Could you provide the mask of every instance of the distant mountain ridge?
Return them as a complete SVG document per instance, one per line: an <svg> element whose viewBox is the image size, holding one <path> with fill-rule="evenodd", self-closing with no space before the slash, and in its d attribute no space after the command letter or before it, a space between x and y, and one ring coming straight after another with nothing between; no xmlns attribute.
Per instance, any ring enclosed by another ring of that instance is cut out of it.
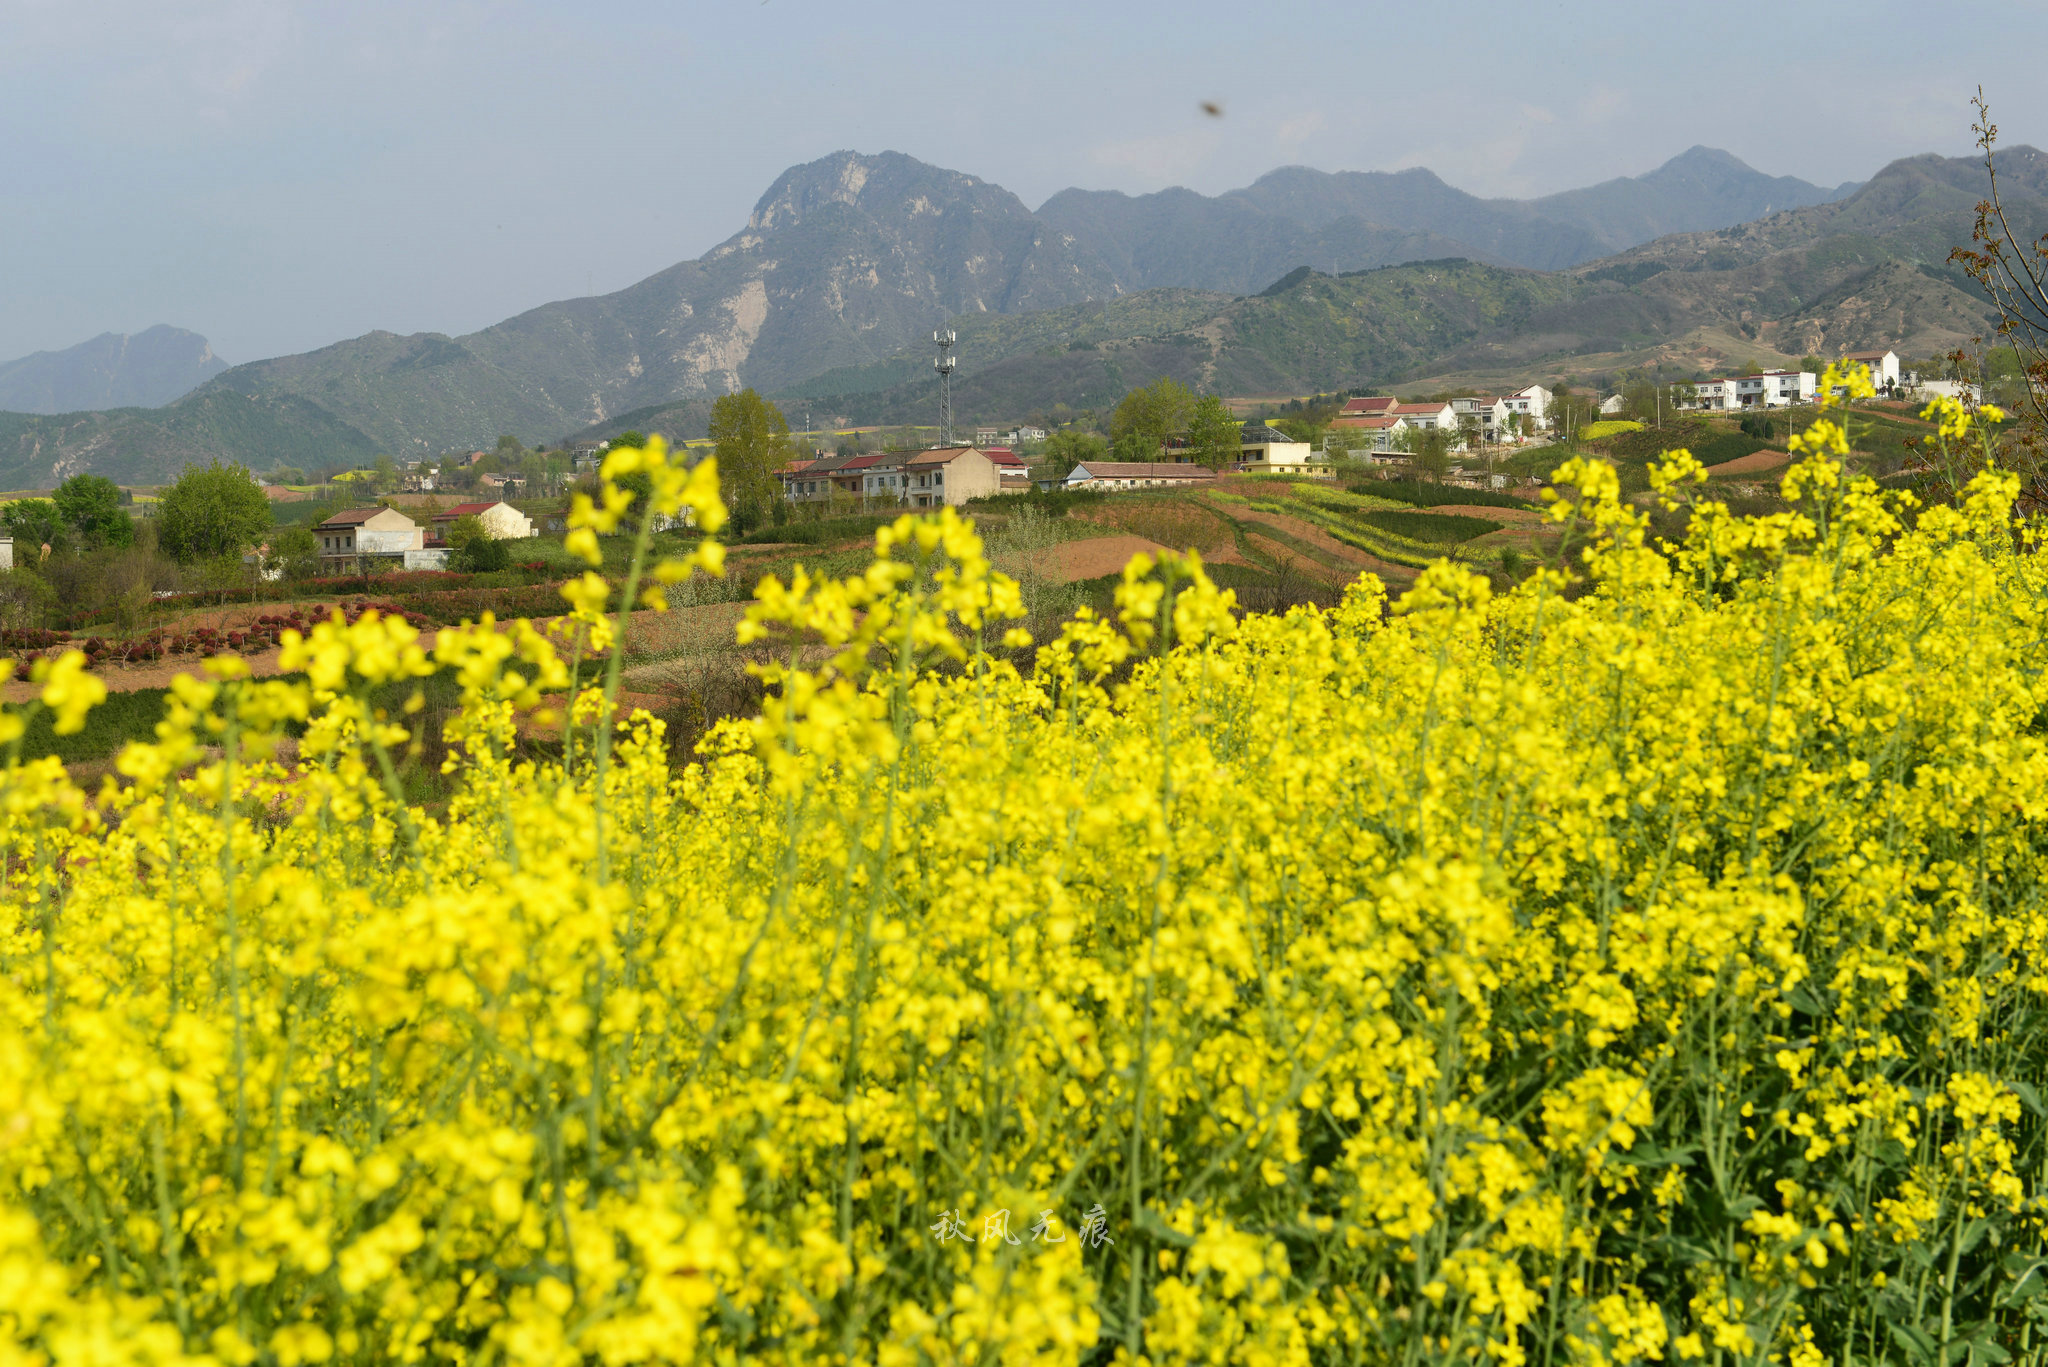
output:
<svg viewBox="0 0 2048 1367"><path fill-rule="evenodd" d="M1178 188L1137 196L1109 191L1064 190L1044 202L1037 215L1098 253L1126 291L1171 286L1250 294L1296 265L1337 273L1413 260L1462 256L1476 261L1546 270L1569 268L1672 232L1717 230L1778 210L1827 202L1855 190L1855 184L1825 189L1794 178L1765 176L1723 151L1696 146L1642 177L1624 178L1535 200L1483 199L1451 186L1426 168L1392 172L1325 172L1303 167L1280 168L1244 188L1211 197Z"/></svg>
<svg viewBox="0 0 2048 1367"><path fill-rule="evenodd" d="M552 302L467 336L374 332L313 352L234 367L164 409L43 416L0 414L0 487L38 487L80 467L146 483L209 456L316 466L385 451L404 457L490 443L502 432L546 440L621 424L698 434L714 397L746 384L835 412L915 414L931 404L927 337L950 316L962 337L962 404L1080 407L1113 388L1171 372L1235 392L1390 383L1448 371L1564 373L1590 357L1665 357L1705 365L1862 340L1911 347L1982 331L1984 306L1944 263L1949 247L1966 240L1981 167L1934 157L1898 161L1849 196L1754 172L1726 154L1696 148L1654 172L1532 202L1477 199L1422 171L1330 174L1289 167L1221 197L1176 190L1138 197L1063 191L1036 215L1002 187L898 154L836 153L782 173L726 243L608 296ZM1612 254L1603 244L1674 224L1710 221L1788 197L1818 201L1730 226L1678 231ZM1545 272L1514 264L1516 258L1577 263ZM2017 174L2013 192L2031 204L2032 182ZM1140 286L1180 274L1195 283Z"/></svg>
<svg viewBox="0 0 2048 1367"><path fill-rule="evenodd" d="M229 367L199 334L166 325L158 325L134 335L106 333L64 350L38 352L0 365L0 410L36 414L53 414L127 407L157 407L179 398Z"/></svg>
<svg viewBox="0 0 2048 1367"><path fill-rule="evenodd" d="M1338 275L1298 268L1252 297L1226 301L1199 318L1202 296L1189 294L1184 326L1134 328L1121 338L1105 325L1126 317L1156 323L1146 303L1164 290L1136 294L1093 317L1073 307L1046 316L1024 346L1024 330L961 319L963 371L955 386L956 411L963 422L1011 416L1062 401L1078 407L1162 373L1230 393L1292 393L1418 381L1482 383L1658 364L1715 370L1884 346L1916 357L1953 348L1988 332L1994 320L1982 294L1946 260L1950 247L1968 240L1982 181L1981 163L1929 155L1897 160L1847 196L1712 231L1674 234L1564 271L1533 272L1463 260L1412 263ZM899 360L819 379L804 388L811 399L864 422L912 422L932 407L929 382L895 383ZM2028 237L2048 230L2048 155L2020 146L2001 154L2001 182L2015 227ZM1055 320L1088 330L1085 346L1069 354ZM830 397L821 388L832 377L866 382Z"/></svg>

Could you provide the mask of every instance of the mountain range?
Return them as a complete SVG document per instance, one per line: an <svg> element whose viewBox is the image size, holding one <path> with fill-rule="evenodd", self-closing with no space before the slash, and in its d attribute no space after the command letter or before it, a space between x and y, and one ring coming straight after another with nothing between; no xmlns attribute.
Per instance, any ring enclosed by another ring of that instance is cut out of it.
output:
<svg viewBox="0 0 2048 1367"><path fill-rule="evenodd" d="M173 401L229 367L201 335L160 324L134 335L107 333L62 351L45 351L0 364L0 410L44 414L125 407L156 407Z"/></svg>
<svg viewBox="0 0 2048 1367"><path fill-rule="evenodd" d="M1603 364L1701 364L1877 341L1916 353L1983 329L1984 304L1944 262L1949 247L1966 240L1982 168L1972 161L1909 157L1860 185L1828 189L1756 172L1724 153L1696 147L1651 173L1531 201L1481 200L1424 171L1337 174L1288 167L1222 196L1063 191L1034 212L1001 186L895 154L838 153L782 173L738 232L709 252L610 295L547 304L465 337L375 332L316 351L233 367L163 409L0 416L0 486L42 485L82 467L145 483L207 456L321 466L384 450L404 456L488 443L503 431L545 440L630 425L700 433L712 398L744 384L831 412L900 422L932 408L927 336L948 317L961 336L961 416L1011 417L1059 402L1088 407L1166 372L1231 394L1390 384L1428 376L1592 370ZM2008 151L2020 217L2048 210L2038 152Z"/></svg>

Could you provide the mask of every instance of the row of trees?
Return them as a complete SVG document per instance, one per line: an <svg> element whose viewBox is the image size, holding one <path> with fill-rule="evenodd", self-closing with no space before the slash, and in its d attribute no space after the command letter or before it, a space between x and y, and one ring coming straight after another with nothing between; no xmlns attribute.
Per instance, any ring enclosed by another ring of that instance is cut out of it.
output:
<svg viewBox="0 0 2048 1367"><path fill-rule="evenodd" d="M189 467L160 497L157 513L158 543L163 552L183 565L237 553L261 539L271 521L269 499L243 466L217 464ZM70 477L47 499L19 499L0 509L0 521L16 543L16 555L43 559L52 554L86 552L134 544L135 523L129 512L130 496L108 478L88 473Z"/></svg>

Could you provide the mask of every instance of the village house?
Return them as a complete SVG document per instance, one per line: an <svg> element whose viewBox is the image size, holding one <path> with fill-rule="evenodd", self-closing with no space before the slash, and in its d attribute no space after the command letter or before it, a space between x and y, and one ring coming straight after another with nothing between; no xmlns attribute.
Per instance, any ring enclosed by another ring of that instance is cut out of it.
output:
<svg viewBox="0 0 2048 1367"><path fill-rule="evenodd" d="M998 466L999 472L1011 474L1026 472L1028 468L1026 463L1011 447L999 445L979 447L985 456Z"/></svg>
<svg viewBox="0 0 2048 1367"><path fill-rule="evenodd" d="M1356 455L1362 455L1369 460L1378 455L1386 455L1398 451L1401 433L1409 430L1408 424L1400 417L1384 413L1370 416L1339 417L1330 424L1332 430L1341 433L1356 433L1367 440L1364 446L1351 445L1347 448ZM1330 450L1330 441L1326 433L1325 450Z"/></svg>
<svg viewBox="0 0 2048 1367"><path fill-rule="evenodd" d="M404 561L409 553L424 549L424 532L410 517L392 508L372 507L346 510L334 515L314 528L323 565L339 570L350 564L370 560Z"/></svg>
<svg viewBox="0 0 2048 1367"><path fill-rule="evenodd" d="M1319 457L1309 443L1297 441L1276 429L1261 423L1247 422L1240 431L1240 445L1236 468L1239 473L1287 473L1328 476L1330 472L1325 458Z"/></svg>
<svg viewBox="0 0 2048 1367"><path fill-rule="evenodd" d="M1438 401L1417 401L1413 402L1397 402L1388 410L1389 414L1402 418L1409 426L1424 429L1439 428L1454 428L1458 427L1456 411L1450 402Z"/></svg>
<svg viewBox="0 0 2048 1367"><path fill-rule="evenodd" d="M859 496L864 493L865 472L883 460L883 456L870 454L821 456L795 462L778 473L787 498L793 502L820 502L829 500L835 493Z"/></svg>
<svg viewBox="0 0 2048 1367"><path fill-rule="evenodd" d="M915 453L904 465L905 492L912 507L958 506L972 499L999 494L1003 491L999 467L978 449L970 446L941 448Z"/></svg>
<svg viewBox="0 0 2048 1367"><path fill-rule="evenodd" d="M462 516L476 516L491 540L529 539L536 534L532 519L508 503L501 501L481 501L456 504L433 515L432 522L439 537L445 539L446 529Z"/></svg>
<svg viewBox="0 0 2048 1367"><path fill-rule="evenodd" d="M1457 422L1462 427L1468 418L1475 423L1481 440L1488 443L1498 443L1506 437L1514 411L1508 397L1496 395L1453 398L1451 405Z"/></svg>
<svg viewBox="0 0 2048 1367"><path fill-rule="evenodd" d="M1873 385L1881 390L1891 387L1896 388L1901 381L1899 356L1894 351L1886 349L1878 351L1868 351L1848 354L1844 360L1863 363L1869 368Z"/></svg>
<svg viewBox="0 0 2048 1367"><path fill-rule="evenodd" d="M1729 412L1747 409L1779 407L1812 402L1817 392L1817 376L1811 372L1772 371L1743 376L1729 376L1692 382L1693 399L1690 403L1680 401L1682 394L1674 397L1674 407L1714 412Z"/></svg>
<svg viewBox="0 0 2048 1367"><path fill-rule="evenodd" d="M1548 425L1547 409L1553 393L1540 385L1533 384L1502 396L1503 400L1511 414L1521 414L1524 420L1524 430L1533 432Z"/></svg>
<svg viewBox="0 0 2048 1367"><path fill-rule="evenodd" d="M866 463L861 467L861 491L865 497L902 501L905 497L905 465L910 457L908 452L889 452L864 458Z"/></svg>
<svg viewBox="0 0 2048 1367"><path fill-rule="evenodd" d="M1341 407L1339 417L1343 419L1391 416L1392 409L1398 400L1392 397L1375 396L1348 399Z"/></svg>
<svg viewBox="0 0 2048 1367"><path fill-rule="evenodd" d="M1816 394L1818 377L1814 373L1777 370L1736 378L1736 404L1743 408L1787 406L1812 402Z"/></svg>
<svg viewBox="0 0 2048 1367"><path fill-rule="evenodd" d="M1199 464L1167 461L1150 462L1090 461L1077 464L1061 483L1067 489L1122 490L1146 488L1182 488L1217 479L1217 472Z"/></svg>

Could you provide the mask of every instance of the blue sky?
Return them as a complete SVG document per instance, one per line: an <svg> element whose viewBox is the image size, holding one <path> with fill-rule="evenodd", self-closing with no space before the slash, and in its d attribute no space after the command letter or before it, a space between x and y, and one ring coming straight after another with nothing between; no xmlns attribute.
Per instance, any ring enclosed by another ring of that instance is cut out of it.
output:
<svg viewBox="0 0 2048 1367"><path fill-rule="evenodd" d="M1695 143L1725 148L1762 170L1828 184L1863 179L1897 155L1970 150L1969 94L1983 82L2007 144L2048 141L2048 88L2018 72L2010 57L2048 44L2048 4L2006 6L1994 25L1958 22L1923 4L1813 4L1758 9L1582 2L1404 4L1111 0L922 5L854 0L697 0L574 4L351 0L0 0L0 359L164 321L204 333L230 361L308 349L376 328L463 333L551 299L619 288L727 238L780 170L840 148L899 151L1003 184L1034 207L1066 185L1140 192L1180 183L1213 194L1291 162L1332 170L1425 167L1479 194L1534 195L1646 171Z"/></svg>

